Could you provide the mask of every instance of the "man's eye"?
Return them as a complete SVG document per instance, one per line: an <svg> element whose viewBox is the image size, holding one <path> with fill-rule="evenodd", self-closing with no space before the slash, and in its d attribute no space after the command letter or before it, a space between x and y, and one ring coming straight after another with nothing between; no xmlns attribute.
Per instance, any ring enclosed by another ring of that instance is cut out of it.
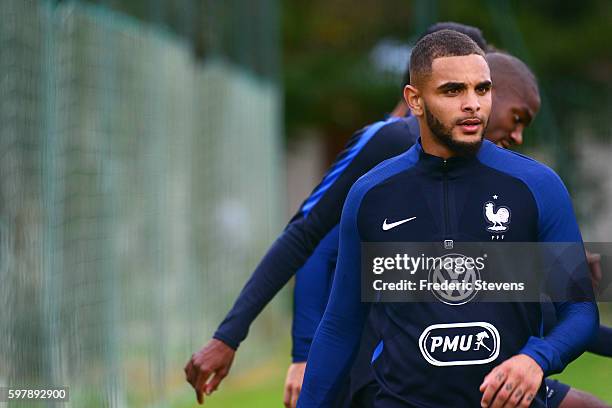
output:
<svg viewBox="0 0 612 408"><path fill-rule="evenodd" d="M513 122L516 124L518 124L522 122L522 121L519 115L518 114L514 114L513 117Z"/></svg>
<svg viewBox="0 0 612 408"><path fill-rule="evenodd" d="M460 90L455 88L453 89L447 89L445 92L445 94L450 95L454 95L458 94Z"/></svg>
<svg viewBox="0 0 612 408"><path fill-rule="evenodd" d="M489 91L490 88L488 87L480 87L476 89L477 93L484 95L485 94Z"/></svg>

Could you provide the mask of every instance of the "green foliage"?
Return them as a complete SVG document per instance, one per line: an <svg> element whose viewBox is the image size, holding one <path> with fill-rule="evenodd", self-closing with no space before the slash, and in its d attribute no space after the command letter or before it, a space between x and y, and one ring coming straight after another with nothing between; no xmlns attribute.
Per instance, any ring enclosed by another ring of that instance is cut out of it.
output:
<svg viewBox="0 0 612 408"><path fill-rule="evenodd" d="M557 128L566 129L576 111L584 111L597 115L610 107L609 85L612 80L612 57L608 39L612 37L612 2L604 0L589 0L578 2L511 0L482 0L466 2L440 0L436 2L385 0L350 1L344 0L325 1L321 0L304 1L284 0L282 4L283 61L287 133L291 135L295 129L303 126L320 128L325 132L346 138L356 129L373 120L380 118L393 107L399 96L400 78L383 77L375 71L368 56L373 46L384 37L406 42L419 36L418 30L436 21L455 21L480 27L488 41L518 56L528 62L538 77L549 102L550 115L546 115L545 129ZM558 134L555 139L570 140L569 134ZM421 10L426 6L435 11L426 15ZM539 137L545 130L541 128L536 133ZM432 20L423 22L423 16ZM536 139L549 141L550 137Z"/></svg>
<svg viewBox="0 0 612 408"><path fill-rule="evenodd" d="M296 127L311 126L339 131L347 137L360 126L379 117L394 106L400 92L400 78L390 78L375 71L369 58L369 52L380 39L387 37L405 39L409 33L410 7L399 6L397 2L368 0L357 2L341 0L331 2L319 0L305 2L288 0L283 2L282 21L283 43L283 63L286 110L286 124L289 135Z"/></svg>

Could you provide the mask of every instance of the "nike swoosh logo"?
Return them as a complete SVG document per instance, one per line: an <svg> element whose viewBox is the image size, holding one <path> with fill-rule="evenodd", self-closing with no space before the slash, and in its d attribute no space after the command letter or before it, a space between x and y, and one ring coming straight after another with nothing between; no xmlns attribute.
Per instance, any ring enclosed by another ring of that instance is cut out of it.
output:
<svg viewBox="0 0 612 408"><path fill-rule="evenodd" d="M417 216L405 219L391 223L387 224L387 219L384 220L382 227L383 230L386 231L396 227L400 225L413 220L417 218L415 217Z"/></svg>

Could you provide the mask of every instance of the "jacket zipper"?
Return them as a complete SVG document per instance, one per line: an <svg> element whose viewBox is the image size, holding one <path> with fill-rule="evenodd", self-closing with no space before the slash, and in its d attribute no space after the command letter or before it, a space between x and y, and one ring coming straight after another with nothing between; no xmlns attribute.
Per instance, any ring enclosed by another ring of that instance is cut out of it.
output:
<svg viewBox="0 0 612 408"><path fill-rule="evenodd" d="M444 217L444 240L449 239L449 232L450 228L449 223L449 216L448 193L448 165L447 160L444 160L443 165L443 183Z"/></svg>

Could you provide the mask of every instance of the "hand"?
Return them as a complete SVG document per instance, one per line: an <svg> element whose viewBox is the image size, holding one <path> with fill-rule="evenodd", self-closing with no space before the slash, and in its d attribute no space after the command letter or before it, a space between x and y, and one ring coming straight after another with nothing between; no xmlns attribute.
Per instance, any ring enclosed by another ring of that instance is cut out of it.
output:
<svg viewBox="0 0 612 408"><path fill-rule="evenodd" d="M299 395L301 391L306 366L306 362L301 362L297 363L294 363L289 366L285 382L284 393L284 404L286 408L296 408Z"/></svg>
<svg viewBox="0 0 612 408"><path fill-rule="evenodd" d="M523 354L519 354L507 360L493 369L485 378L483 382L479 388L483 395L481 402L481 406L494 408L503 407L529 407L535 396L541 384L543 377L543 371L539 365L530 357Z"/></svg>
<svg viewBox="0 0 612 408"><path fill-rule="evenodd" d="M186 365L184 369L187 381L194 387L198 403L202 404L204 400L203 394L209 395L217 389L220 383L228 374L235 355L235 350L224 343L216 339L211 339L208 344L199 351L193 355Z"/></svg>
<svg viewBox="0 0 612 408"><path fill-rule="evenodd" d="M598 294L600 284L602 279L601 260L601 255L597 253L592 253L586 250L586 256L590 272L591 280L594 292Z"/></svg>

